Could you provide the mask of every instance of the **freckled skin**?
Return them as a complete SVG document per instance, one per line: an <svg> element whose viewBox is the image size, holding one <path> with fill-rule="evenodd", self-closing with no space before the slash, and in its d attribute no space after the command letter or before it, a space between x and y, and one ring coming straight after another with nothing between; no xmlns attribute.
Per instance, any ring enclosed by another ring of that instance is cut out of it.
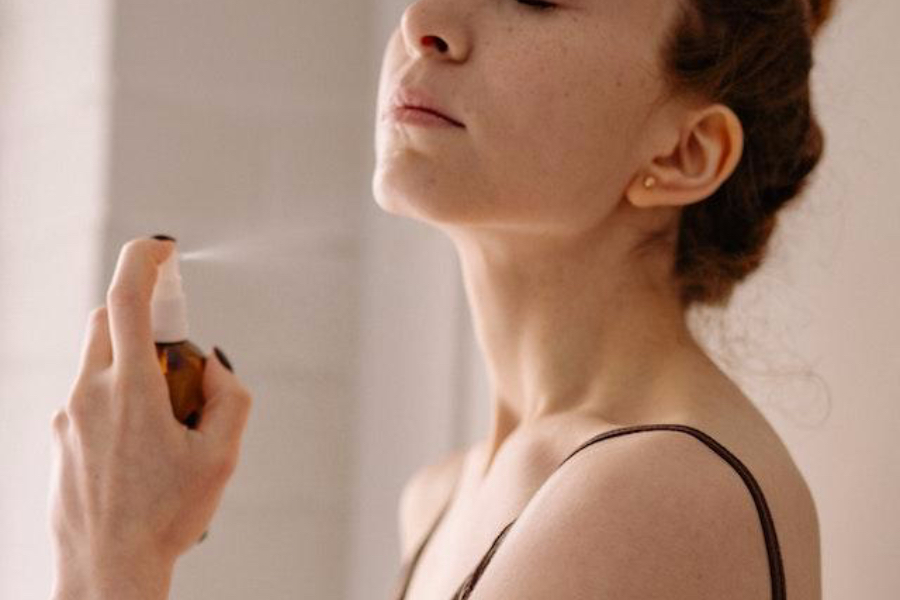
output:
<svg viewBox="0 0 900 600"><path fill-rule="evenodd" d="M376 163L371 186L375 200L384 211L432 224L452 239L458 252L478 343L485 353L492 392L492 423L487 465L507 435L524 423L557 411L586 412L622 422L661 413L663 400L674 405L721 376L687 331L671 274L677 221L682 206L708 197L734 169L741 152L741 125L729 108L672 93L664 83L659 49L679 6L670 0L569 0L546 12L512 0L417 0L408 6L386 44L380 76L377 115L381 118L396 87L402 83L423 89L465 128L426 128L378 118L375 134ZM634 254L633 249L651 233L667 229L669 246L659 252ZM649 173L659 182L650 190L641 184Z"/></svg>
<svg viewBox="0 0 900 600"><path fill-rule="evenodd" d="M429 219L446 225L457 222L529 227L539 223L542 231L593 224L612 209L640 160L640 137L653 100L662 90L652 37L633 33L661 31L673 3L659 0L627 1L598 2L574 0L551 12L540 12L511 0L500 2L448 2L422 0L411 5L387 43L382 71L379 111L385 106L386 96L412 62L416 78L467 126L466 131L435 135L397 129L380 122L377 137L378 163L374 191L380 205L392 212ZM417 33L441 36L451 46L444 57L431 47L431 57L424 59L409 50L411 25Z"/></svg>

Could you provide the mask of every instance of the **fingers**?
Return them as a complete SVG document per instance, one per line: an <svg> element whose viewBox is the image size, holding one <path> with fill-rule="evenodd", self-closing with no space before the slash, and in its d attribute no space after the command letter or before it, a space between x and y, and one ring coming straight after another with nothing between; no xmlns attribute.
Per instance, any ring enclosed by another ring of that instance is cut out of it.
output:
<svg viewBox="0 0 900 600"><path fill-rule="evenodd" d="M233 373L224 367L215 354L211 354L204 368L203 391L206 402L197 431L209 439L210 446L228 454L231 469L235 466L240 446L241 437L247 422L253 398Z"/></svg>
<svg viewBox="0 0 900 600"><path fill-rule="evenodd" d="M145 368L156 367L156 353L152 334L150 302L157 277L158 267L174 250L173 242L153 239L136 239L127 243L122 249L111 285L107 293L107 301L113 358L119 366Z"/></svg>
<svg viewBox="0 0 900 600"><path fill-rule="evenodd" d="M80 371L82 376L91 376L107 369L111 366L113 356L109 330L108 313L104 305L93 310L89 316L81 356Z"/></svg>

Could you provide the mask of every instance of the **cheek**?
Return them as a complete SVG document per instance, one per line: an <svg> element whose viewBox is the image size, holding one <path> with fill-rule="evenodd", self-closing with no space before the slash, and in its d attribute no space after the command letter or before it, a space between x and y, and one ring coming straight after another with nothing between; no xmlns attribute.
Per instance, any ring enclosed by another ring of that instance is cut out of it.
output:
<svg viewBox="0 0 900 600"><path fill-rule="evenodd" d="M595 189L623 170L630 120L634 118L634 104L630 102L628 72L610 60L585 60L583 48L561 47L550 53L535 54L519 53L514 64L505 61L505 69L496 64L491 72L504 74L489 87L492 120L482 123L489 159L503 163L518 176L527 176L527 183L533 186L536 182L547 190L556 190L571 194L582 188Z"/></svg>

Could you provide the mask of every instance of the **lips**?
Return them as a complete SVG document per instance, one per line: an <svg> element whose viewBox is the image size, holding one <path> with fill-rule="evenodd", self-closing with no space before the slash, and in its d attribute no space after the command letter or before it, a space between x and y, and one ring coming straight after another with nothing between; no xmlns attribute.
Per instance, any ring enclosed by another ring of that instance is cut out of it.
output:
<svg viewBox="0 0 900 600"><path fill-rule="evenodd" d="M391 98L391 110L395 110L398 108L409 108L421 110L438 116L459 127L466 127L459 120L455 118L444 109L440 105L436 100L423 90L406 86L400 86Z"/></svg>

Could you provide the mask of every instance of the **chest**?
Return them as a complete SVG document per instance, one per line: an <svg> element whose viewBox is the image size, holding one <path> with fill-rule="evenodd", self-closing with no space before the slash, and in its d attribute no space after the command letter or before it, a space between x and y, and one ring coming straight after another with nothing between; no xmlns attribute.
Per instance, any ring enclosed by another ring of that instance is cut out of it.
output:
<svg viewBox="0 0 900 600"><path fill-rule="evenodd" d="M521 456L507 457L496 464L489 477L479 480L477 467L463 472L450 498L443 516L439 517L435 528L425 544L413 568L404 600L416 600L451 599L486 556L496 541L501 549L503 541L497 539L511 522L519 516L533 496L552 473L553 467L552 460L536 460Z"/></svg>
<svg viewBox="0 0 900 600"><path fill-rule="evenodd" d="M423 600L437 598L451 600L482 562L487 560L489 551L493 545L503 546L500 535L515 518L512 512L484 507L480 512L458 506L456 511L450 510L440 520L436 528L423 547L420 555L413 568L404 600Z"/></svg>

